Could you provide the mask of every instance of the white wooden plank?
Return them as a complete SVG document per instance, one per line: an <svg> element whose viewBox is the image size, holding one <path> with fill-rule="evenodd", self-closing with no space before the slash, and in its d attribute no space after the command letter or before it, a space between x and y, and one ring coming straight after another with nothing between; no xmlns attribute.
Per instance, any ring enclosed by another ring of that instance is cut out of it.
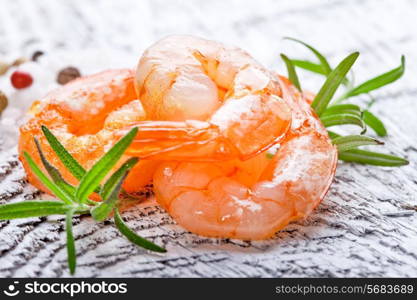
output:
<svg viewBox="0 0 417 300"><path fill-rule="evenodd" d="M417 73L417 39L411 30L415 27L416 1L375 1L275 1L271 0L237 1L35 1L28 6L21 0L1 1L0 20L0 53L7 57L29 53L35 49L45 49L50 57L58 53L98 53L102 51L126 55L126 59L112 63L119 66L135 61L143 49L162 36L173 33L190 33L237 45L246 49L268 67L284 70L276 55L281 52L304 58L309 54L299 46L281 40L281 36L294 36L313 43L336 61L357 48L362 54L355 74L359 81L396 66L402 53L407 55L407 73L401 81L378 92L378 102L373 108L388 125L387 151L406 156L412 162L409 166L394 169L340 164L335 181L326 199L308 219L290 225L273 239L259 242L203 238L186 232L152 201L133 208L125 214L129 225L140 233L168 247L168 254L163 256L151 255L133 246L119 235L111 224L96 224L88 217L76 218L74 226L79 264L77 275L89 277L210 277L353 276L417 276L417 221L415 212L417 205L417 127L416 116L417 112L415 80ZM29 220L0 221L0 277L68 276L63 226L61 218L34 218ZM23 171L13 150L0 146L0 203L39 197L37 191L26 183ZM85 70L107 69L108 56L98 59L84 56ZM320 78L303 76L303 82L314 88L321 82ZM0 127L0 137L6 134Z"/></svg>

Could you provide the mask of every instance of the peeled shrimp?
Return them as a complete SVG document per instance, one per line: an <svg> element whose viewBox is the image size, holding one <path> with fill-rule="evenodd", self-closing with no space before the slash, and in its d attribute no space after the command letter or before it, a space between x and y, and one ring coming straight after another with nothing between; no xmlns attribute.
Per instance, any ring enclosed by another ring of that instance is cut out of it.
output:
<svg viewBox="0 0 417 300"><path fill-rule="evenodd" d="M23 156L23 151L28 152L40 167L42 164L33 139L38 138L46 158L60 171L64 179L73 185L78 182L61 162L49 145L41 130L41 125L47 126L67 149L84 168L89 169L118 139L114 132L120 129L146 119L146 115L140 102L137 98L134 86L134 72L127 69L105 71L97 74L77 79L53 91L41 100L35 101L30 110L28 122L20 128L19 147L20 158L27 173L29 182L43 191L49 192L32 172ZM157 165L157 161L140 161L130 173L123 185L126 190L132 192L140 191L142 187L151 182L153 171Z"/></svg>
<svg viewBox="0 0 417 300"><path fill-rule="evenodd" d="M306 101L285 78L279 78L284 98L291 106L293 113L292 127L271 160L264 152L244 162L237 160L225 163L164 162L160 165L155 173L153 182L157 201L163 206L178 223L191 232L206 236L255 240L268 238L291 222L307 215L317 206L324 197L333 179L337 162L337 150L332 144L325 129Z"/></svg>

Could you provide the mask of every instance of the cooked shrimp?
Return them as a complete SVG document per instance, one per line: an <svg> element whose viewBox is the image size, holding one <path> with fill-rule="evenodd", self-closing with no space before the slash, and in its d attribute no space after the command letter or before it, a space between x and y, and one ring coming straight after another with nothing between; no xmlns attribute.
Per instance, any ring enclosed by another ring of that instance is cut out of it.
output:
<svg viewBox="0 0 417 300"><path fill-rule="evenodd" d="M21 159L24 151L28 152L40 166L42 165L34 141L34 137L39 140L46 157L62 174L67 181L73 184L78 182L60 161L47 142L41 131L41 125L48 126L66 148L79 162L82 166L88 169L117 141L118 137L114 135L114 131L136 123L145 120L146 116L140 101L136 100L133 71L126 69L123 70L110 70L75 80L53 91L41 100L34 102L30 111L30 118L27 123L20 128L19 149L21 160L28 176L28 180L38 188L48 193L48 191L32 172L25 159ZM153 161L140 161L131 172L124 183L124 188L128 191L139 191L142 187L150 182L157 162ZM141 176L137 176L140 171Z"/></svg>
<svg viewBox="0 0 417 300"><path fill-rule="evenodd" d="M258 63L248 54L240 49L227 47L219 43L189 36L171 36L156 43L147 50L140 60L136 73L137 93L150 120L140 124L140 130L133 144L128 150L128 154L145 158L158 159L212 161L237 158L247 159L277 143L285 134L289 127L291 119L291 113L286 103L280 98L281 90L275 77Z"/></svg>
<svg viewBox="0 0 417 300"><path fill-rule="evenodd" d="M284 98L293 110L293 120L290 132L282 142L273 158L269 159L264 152L245 162L237 160L225 163L166 162L160 165L154 175L154 189L157 200L179 224L192 232L206 236L256 240L270 237L285 226L291 221L299 219L307 215L318 205L325 195L333 179L337 162L337 152L330 140L325 129L304 98L283 78L279 79Z"/></svg>
<svg viewBox="0 0 417 300"><path fill-rule="evenodd" d="M124 131L133 126L139 126L140 131L125 155L144 158L129 175L123 186L129 191L137 191L153 179L157 200L183 227L201 235L247 239L260 239L269 237L289 222L307 215L323 198L334 176L337 158L337 153L321 123L304 98L284 78L280 78L263 68L246 53L236 48L228 48L218 43L186 36L177 36L164 39L149 48L140 60L135 77L130 70L114 70L79 79L53 92L33 105L31 119L21 129L19 152L27 151L40 164L33 137L38 138L48 160L60 170L64 178L73 184L77 180L68 172L47 144L40 130L41 125L48 126L69 151L87 169L112 146ZM42 190L46 191L23 160L30 182ZM280 142L278 151L271 160L266 156L265 150Z"/></svg>

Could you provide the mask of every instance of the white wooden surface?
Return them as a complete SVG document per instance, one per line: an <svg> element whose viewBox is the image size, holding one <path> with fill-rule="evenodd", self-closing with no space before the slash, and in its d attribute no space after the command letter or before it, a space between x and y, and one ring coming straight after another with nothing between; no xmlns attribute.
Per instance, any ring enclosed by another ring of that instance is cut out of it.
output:
<svg viewBox="0 0 417 300"><path fill-rule="evenodd" d="M75 64L85 73L116 66L133 66L143 50L156 40L168 34L187 33L218 40L244 48L268 67L285 72L277 54L284 52L293 57L307 57L308 53L299 46L282 40L282 36L292 36L313 43L335 62L351 51L358 50L362 53L354 72L358 81L398 65L401 53L407 55L407 72L401 81L376 93L378 101L372 110L381 116L389 130L386 151L407 157L411 162L409 166L394 169L340 164L335 182L323 203L307 220L292 224L269 241L255 242L202 238L185 231L174 223L170 217L151 201L125 213L128 224L140 233L167 247L168 254L161 256L151 255L133 246L119 235L111 223L97 224L88 217L74 218L74 226L78 256L78 276L159 277L215 277L350 276L417 276L417 168L417 89L416 85L417 67L417 1L366 0L362 1L279 1L267 0L245 1L48 1L0 0L0 56L10 57L28 54L37 49L47 50L47 60L55 60L53 67L46 64L42 72L51 72L60 65ZM0 277L68 276L62 219L58 217L7 221L0 221ZM0 203L32 199L39 196L35 189L26 183L24 173L7 138L11 134L2 127L0 132L3 142L0 146ZM10 101L25 101L36 93L45 92L51 86L46 79L37 83L32 92L12 93ZM303 76L304 86L316 90L321 81L317 77ZM7 83L0 81L0 89L8 89Z"/></svg>

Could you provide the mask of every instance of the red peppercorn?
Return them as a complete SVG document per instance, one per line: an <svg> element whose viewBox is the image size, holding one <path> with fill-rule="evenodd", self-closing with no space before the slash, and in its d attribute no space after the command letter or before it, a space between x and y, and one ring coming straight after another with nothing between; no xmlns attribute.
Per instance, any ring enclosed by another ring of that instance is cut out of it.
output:
<svg viewBox="0 0 417 300"><path fill-rule="evenodd" d="M13 72L10 79L11 79L11 82L14 88L19 89L23 89L28 87L32 85L33 81L33 79L31 75L29 73L17 70Z"/></svg>

